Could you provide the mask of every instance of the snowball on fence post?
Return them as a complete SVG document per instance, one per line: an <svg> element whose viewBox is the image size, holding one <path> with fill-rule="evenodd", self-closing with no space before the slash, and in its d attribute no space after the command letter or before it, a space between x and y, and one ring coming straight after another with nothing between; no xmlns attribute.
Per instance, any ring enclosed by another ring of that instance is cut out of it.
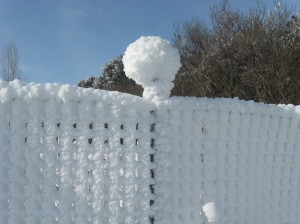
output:
<svg viewBox="0 0 300 224"><path fill-rule="evenodd" d="M128 46L123 57L124 70L127 76L133 79L138 84L142 85L144 89L143 96L144 98L152 100L164 100L168 98L174 85L173 81L177 72L181 65L180 60L180 56L177 50L166 40L159 37L150 36L148 37L142 37L137 40Z"/></svg>

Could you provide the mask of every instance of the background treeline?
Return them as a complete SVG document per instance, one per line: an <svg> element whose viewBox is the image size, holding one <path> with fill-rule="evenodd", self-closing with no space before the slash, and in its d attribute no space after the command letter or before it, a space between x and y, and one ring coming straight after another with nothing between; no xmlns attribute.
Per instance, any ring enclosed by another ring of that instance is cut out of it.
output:
<svg viewBox="0 0 300 224"><path fill-rule="evenodd" d="M273 10L269 10L261 3L245 12L232 9L227 1L222 1L221 3L210 8L210 22L206 23L197 18L174 26L174 34L173 43L180 53L182 66L176 75L171 96L192 96L213 98L218 97L238 97L242 99L268 103L280 103L300 105L300 17L295 10L284 5L276 4ZM122 55L106 64L101 75L97 77L91 77L78 83L78 87L93 88L119 91L141 96L144 89L132 80L127 78L123 70Z"/></svg>

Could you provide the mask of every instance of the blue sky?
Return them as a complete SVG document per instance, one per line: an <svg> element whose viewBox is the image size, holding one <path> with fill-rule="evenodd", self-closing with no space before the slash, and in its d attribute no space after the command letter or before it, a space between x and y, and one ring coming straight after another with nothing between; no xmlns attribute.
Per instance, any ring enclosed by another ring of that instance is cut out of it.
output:
<svg viewBox="0 0 300 224"><path fill-rule="evenodd" d="M171 41L172 39L174 23L183 22L197 16L201 19L208 20L208 13L209 5L220 2L220 0L105 0L0 0L0 48L11 42L15 43L18 47L23 73L28 81L40 83L54 82L75 84L89 76L96 76L101 74L101 70L106 62L124 53L128 45L140 37L150 35L161 36ZM237 8L243 11L255 4L256 0L228 0L233 8ZM300 10L300 0L282 0L281 2L290 6L294 5ZM274 9L273 0L262 0L270 9Z"/></svg>

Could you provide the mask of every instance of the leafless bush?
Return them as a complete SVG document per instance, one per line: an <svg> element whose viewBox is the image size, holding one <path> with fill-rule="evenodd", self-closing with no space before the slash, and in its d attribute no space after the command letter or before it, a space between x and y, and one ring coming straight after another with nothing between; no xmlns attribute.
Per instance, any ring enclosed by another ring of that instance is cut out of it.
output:
<svg viewBox="0 0 300 224"><path fill-rule="evenodd" d="M0 61L0 68L2 79L5 81L12 81L15 79L22 79L21 70L19 66L19 59L18 50L16 45L12 43L11 43L7 45L6 45L2 51L2 53Z"/></svg>
<svg viewBox="0 0 300 224"><path fill-rule="evenodd" d="M269 11L260 3L246 13L239 12L231 9L227 1L221 3L210 8L210 15L212 26L208 25L196 18L183 24L175 25L174 44L179 50L181 56L182 66L175 79L175 85L171 95L209 97L238 97L242 99L251 100L268 103L285 103L300 104L300 18L292 15L294 11L276 3L274 11Z"/></svg>

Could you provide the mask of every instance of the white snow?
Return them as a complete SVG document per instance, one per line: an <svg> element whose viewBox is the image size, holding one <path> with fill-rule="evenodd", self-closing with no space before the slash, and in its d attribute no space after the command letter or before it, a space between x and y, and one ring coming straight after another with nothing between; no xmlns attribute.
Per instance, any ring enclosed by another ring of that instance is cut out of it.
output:
<svg viewBox="0 0 300 224"><path fill-rule="evenodd" d="M0 223L25 223L29 224L70 223L145 223L153 213L148 202L153 198L148 185L153 184L153 180L149 175L149 171L152 166L149 160L149 154L154 150L150 147L151 133L149 128L153 121L149 112L154 109L152 104L139 97L113 92L79 88L69 85L48 84L42 85L33 83L26 85L18 81L8 83L0 82L0 213Z"/></svg>
<svg viewBox="0 0 300 224"><path fill-rule="evenodd" d="M218 219L216 208L215 204L213 203L215 202L208 202L210 203L206 203L202 208L202 209L205 214L205 216L206 216L209 223L213 223L217 221Z"/></svg>
<svg viewBox="0 0 300 224"><path fill-rule="evenodd" d="M185 223L189 224L210 222L221 224L243 223L248 224L256 223L270 224L299 223L300 207L299 201L300 185L300 172L298 168L300 164L300 106L286 105L268 105L234 99L213 99L186 97L171 97L170 99L157 104L156 116L158 120L156 141L157 147L156 162L157 160L156 176L157 212L156 218L161 223L167 224L176 223ZM205 214L199 214L203 208Z"/></svg>
<svg viewBox="0 0 300 224"><path fill-rule="evenodd" d="M174 97L166 99L169 94L172 79L171 75L179 66L176 54L167 42L156 37L143 37L128 48L124 59L129 73L136 81L144 86L146 99L122 93L80 88L71 85L22 83L18 81L0 84L0 223L48 224L53 223L150 223L149 217L155 217L155 223L164 224L188 224L203 223L228 224L276 224L289 223L298 224L300 219L300 149L300 106L288 105L268 105L234 99L214 99L187 97ZM170 62L164 55L174 56L169 65L164 66L166 62ZM167 86L168 91L163 90L163 84ZM154 199L154 205L149 204Z"/></svg>
<svg viewBox="0 0 300 224"><path fill-rule="evenodd" d="M159 100L163 100L169 98L170 92L174 85L172 81L174 80L176 72L177 72L181 65L180 62L180 57L177 50L166 40L159 37L151 36L147 37L142 37L137 40L133 43L128 46L125 53L123 57L124 69L127 77L131 78L144 87L143 97L147 99Z"/></svg>

